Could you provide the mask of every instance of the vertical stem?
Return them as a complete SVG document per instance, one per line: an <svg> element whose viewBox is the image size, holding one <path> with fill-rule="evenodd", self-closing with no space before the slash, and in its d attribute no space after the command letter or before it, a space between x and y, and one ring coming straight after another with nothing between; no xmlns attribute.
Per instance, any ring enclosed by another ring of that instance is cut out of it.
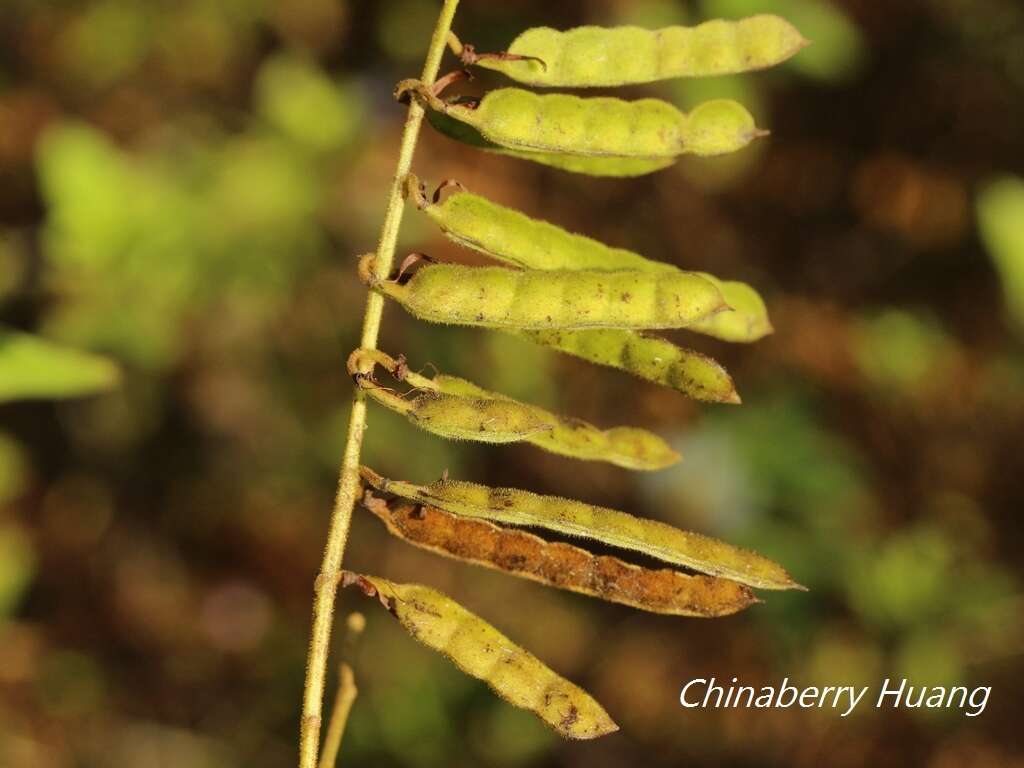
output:
<svg viewBox="0 0 1024 768"><path fill-rule="evenodd" d="M334 605L351 518L359 487L358 473L363 437L366 427L366 397L358 388L354 397L334 508L320 572L315 582L312 627L303 699L299 768L315 768L318 754L324 689ZM404 208L402 184L409 171L425 110L414 98L410 103L397 164L376 254L377 275L383 280L392 270L398 233ZM428 86L435 81L452 22L459 0L444 0L429 48L421 79ZM371 291L367 300L360 346L367 349L376 349L384 302L383 296Z"/></svg>

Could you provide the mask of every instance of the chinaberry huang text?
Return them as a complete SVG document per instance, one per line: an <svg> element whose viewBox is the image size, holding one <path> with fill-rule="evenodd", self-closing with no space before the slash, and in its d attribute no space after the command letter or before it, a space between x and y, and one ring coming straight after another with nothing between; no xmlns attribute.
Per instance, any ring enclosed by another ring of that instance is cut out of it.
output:
<svg viewBox="0 0 1024 768"><path fill-rule="evenodd" d="M872 691L872 686L815 686L797 687L786 678L778 685L751 686L742 684L734 677L728 682L720 682L713 677L692 679L684 684L680 693L680 704L686 708L804 708L833 709L843 717L847 717L861 705L879 708L898 708L957 709L966 717L977 717L983 713L989 701L991 687L941 686L930 686L913 685L905 679L887 679Z"/></svg>

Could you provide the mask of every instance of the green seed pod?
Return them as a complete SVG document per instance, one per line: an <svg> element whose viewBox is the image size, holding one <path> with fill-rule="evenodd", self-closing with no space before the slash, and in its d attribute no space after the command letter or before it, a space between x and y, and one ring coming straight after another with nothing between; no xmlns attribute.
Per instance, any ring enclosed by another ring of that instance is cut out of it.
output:
<svg viewBox="0 0 1024 768"><path fill-rule="evenodd" d="M527 160L569 172L599 177L628 178L646 175L666 168L674 164L676 158L624 158L528 152L503 149L497 153Z"/></svg>
<svg viewBox="0 0 1024 768"><path fill-rule="evenodd" d="M538 420L549 426L548 430L530 435L527 441L549 452L577 459L603 461L632 470L658 470L676 463L680 457L662 438L646 430L630 427L620 427L602 430L582 420L556 415L538 407L523 405L533 411ZM498 398L521 405L501 394L490 392L464 379L441 374L432 380L439 390L447 394L481 398Z"/></svg>
<svg viewBox="0 0 1024 768"><path fill-rule="evenodd" d="M407 399L376 383L373 377L374 366L380 364L393 374L398 370L398 363L378 350L356 349L348 360L349 371L366 394L380 404L407 417L414 425L445 438L498 444L522 441L540 433L550 431L553 427L530 407L510 400L472 396L468 397L445 393L434 387L422 388L420 394Z"/></svg>
<svg viewBox="0 0 1024 768"><path fill-rule="evenodd" d="M430 378L408 370L403 360L396 360L379 350L357 349L349 356L348 369L360 387L374 400L392 410L404 415L417 426L443 437L493 443L526 441L552 453L582 460L604 461L631 470L660 470L679 460L679 455L661 437L642 429L624 427L602 430L584 421L557 415L537 406L522 403L499 393L491 392L461 378L440 374ZM419 393L415 398L402 397L376 382L374 372L378 365Z"/></svg>
<svg viewBox="0 0 1024 768"><path fill-rule="evenodd" d="M550 427L537 419L530 410L515 404L492 399L457 397L434 393L417 396L412 403L412 409L407 415L413 423L428 431L450 439L460 439L494 443L504 443L521 441L541 432L548 431Z"/></svg>
<svg viewBox="0 0 1024 768"><path fill-rule="evenodd" d="M419 178L410 173L405 182L405 192L415 203L452 241L493 258L524 269L547 270L583 269L594 270L673 270L670 265L654 262L625 249L612 248L594 239L569 232L548 222L531 218L517 210L497 204L479 195L460 189L449 194L441 201L432 204L425 196ZM440 197L440 188L434 199Z"/></svg>
<svg viewBox="0 0 1024 768"><path fill-rule="evenodd" d="M570 270L541 271L537 270L519 271L496 267L469 267L451 264L431 264L420 269L404 284L376 279L372 266L375 256L369 253L360 262L360 275L369 287L397 301L418 318L433 322L506 329L681 328L727 308L718 289L707 280L692 273L678 272L659 274L629 270L618 271Z"/></svg>
<svg viewBox="0 0 1024 768"><path fill-rule="evenodd" d="M471 128L470 141L478 144L477 135L490 143L509 150L575 156L670 162L682 154L713 156L737 151L765 132L757 129L753 118L743 106L731 100L708 100L686 115L667 102L650 98L632 101L606 97L585 98L564 94L539 95L522 89L508 88L490 91L474 106L445 102L419 81L407 80L397 86L396 93L400 99L408 94L420 99L428 109L441 113Z"/></svg>
<svg viewBox="0 0 1024 768"><path fill-rule="evenodd" d="M629 250L610 247L596 240L570 232L544 221L533 219L516 210L499 205L480 196L464 191L457 191L440 202L431 204L424 196L418 178L411 174L406 181L406 193L413 196L416 203L453 241L501 261L526 269L554 270L575 269L614 270L637 270L655 272L680 272L674 265L651 260ZM731 309L693 323L688 329L731 342L750 342L758 340L772 331L764 302L754 289L742 282L721 280L707 273L697 273L717 286Z"/></svg>
<svg viewBox="0 0 1024 768"><path fill-rule="evenodd" d="M545 27L526 30L515 39L505 54L477 54L474 49L450 38L451 47L464 63L498 71L521 83L542 87L599 87L646 83L670 78L716 76L768 68L789 59L808 43L790 23L774 15L759 15L737 21L712 20L693 27L676 26L653 30L631 27L606 28L587 26L561 31Z"/></svg>
<svg viewBox="0 0 1024 768"><path fill-rule="evenodd" d="M530 653L513 642L487 622L442 593L423 585L395 583L383 578L344 571L341 577L342 587L356 585L367 596L376 597L416 640L447 657L463 672L485 682L500 697L511 704L532 712L563 737L573 739L592 739L615 731L619 728L601 706L585 691L557 674Z"/></svg>
<svg viewBox="0 0 1024 768"><path fill-rule="evenodd" d="M655 159L588 156L523 151L504 148L486 139L474 128L450 117L446 113L434 110L427 110L427 119L435 130L459 142L498 154L527 160L570 172L602 177L637 177L661 170L673 164L677 158L661 158Z"/></svg>
<svg viewBox="0 0 1024 768"><path fill-rule="evenodd" d="M663 339L625 330L569 331L523 331L521 335L537 343L594 363L625 371L645 380L672 388L697 400L733 404L742 402L727 371L713 359L691 350L679 347Z"/></svg>
<svg viewBox="0 0 1024 768"><path fill-rule="evenodd" d="M749 586L767 589L801 589L779 564L757 554L696 533L683 531L658 521L638 518L620 511L590 505L577 501L535 494L518 489L492 488L471 483L444 479L425 486L385 479L365 467L361 471L362 478L377 490L436 507L464 517L486 520L503 525L535 527L598 541L608 545L638 552L660 560L714 576L724 577Z"/></svg>
<svg viewBox="0 0 1024 768"><path fill-rule="evenodd" d="M718 313L714 316L701 319L690 325L687 329L729 342L744 343L754 342L772 333L774 329L769 319L766 305L757 291L748 284L737 281L723 281L707 273L699 272L699 274L717 286L731 311Z"/></svg>

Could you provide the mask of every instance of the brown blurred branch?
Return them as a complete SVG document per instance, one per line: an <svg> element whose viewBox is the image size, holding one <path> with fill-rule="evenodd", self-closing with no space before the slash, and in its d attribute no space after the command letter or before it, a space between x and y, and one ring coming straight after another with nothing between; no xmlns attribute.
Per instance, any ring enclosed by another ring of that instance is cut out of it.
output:
<svg viewBox="0 0 1024 768"><path fill-rule="evenodd" d="M353 670L348 661L342 661L339 671L339 683L331 716L325 736L318 768L335 768L350 711L358 693ZM365 627L365 618L362 613L355 612L350 614L346 623L347 629L343 655L351 660L355 643Z"/></svg>

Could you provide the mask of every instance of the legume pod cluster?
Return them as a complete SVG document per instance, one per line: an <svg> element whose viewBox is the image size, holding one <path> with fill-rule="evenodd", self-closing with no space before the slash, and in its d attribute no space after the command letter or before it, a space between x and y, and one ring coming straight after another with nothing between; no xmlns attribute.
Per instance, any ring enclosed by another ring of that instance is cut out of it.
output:
<svg viewBox="0 0 1024 768"><path fill-rule="evenodd" d="M629 101L610 97L582 97L559 93L538 94L514 86L491 91L478 100L443 99L438 91L413 79L400 82L395 95L422 101L435 128L456 140L578 173L602 176L636 176L666 168L682 155L711 156L738 151L765 132L756 127L753 117L740 103L725 99L707 101L686 115L667 102L652 97ZM450 34L449 44L465 65L493 69L526 86L582 88L642 84L668 79L741 73L772 67L797 54L807 43L793 26L775 15L759 15L736 21L713 20L693 27L676 26L653 30L630 26L611 28L588 26L562 31L544 27L525 30L504 53L479 53Z"/></svg>
<svg viewBox="0 0 1024 768"><path fill-rule="evenodd" d="M505 207L447 181L429 201L417 177L407 175L405 194L448 238L495 261L498 265L464 266L413 254L390 275L375 253L360 257L358 274L371 291L396 302L419 320L500 330L597 364L616 368L704 401L740 403L730 374L709 357L648 334L652 330L686 330L728 342L752 343L773 331L764 300L750 285L648 259ZM425 485L390 479L362 466L363 504L399 539L442 555L559 588L652 612L685 617L727 616L758 602L753 590L802 589L777 562L710 537L616 510L514 488L493 488L447 478ZM616 177L638 176L665 168L685 154L706 157L738 151L763 134L742 104L728 100L708 101L687 113L654 97L631 100L501 88L474 99L450 99L441 95L451 75L432 87L414 79L399 82L395 95L421 103L432 126L450 137L472 146L577 173ZM786 60L806 44L798 31L777 16L763 16L660 29L582 27L562 32L547 28L526 30L502 53L481 53L451 36L450 46L466 66L486 67L527 86L579 88L644 84L669 78L710 76L764 69ZM439 371L427 377L376 348L358 348L347 363L360 394L438 437L499 445L523 443L560 456L645 471L666 469L681 458L665 439L647 430L624 426L604 428L531 405ZM617 725L595 700L458 603L428 587L344 571L340 582L378 598L412 636L451 659L464 672L487 682L501 698L531 711L565 738L592 738L615 731ZM545 540L543 532L580 538L581 546ZM586 542L619 549L621 556L589 552ZM627 562L633 554L662 562L663 568Z"/></svg>

